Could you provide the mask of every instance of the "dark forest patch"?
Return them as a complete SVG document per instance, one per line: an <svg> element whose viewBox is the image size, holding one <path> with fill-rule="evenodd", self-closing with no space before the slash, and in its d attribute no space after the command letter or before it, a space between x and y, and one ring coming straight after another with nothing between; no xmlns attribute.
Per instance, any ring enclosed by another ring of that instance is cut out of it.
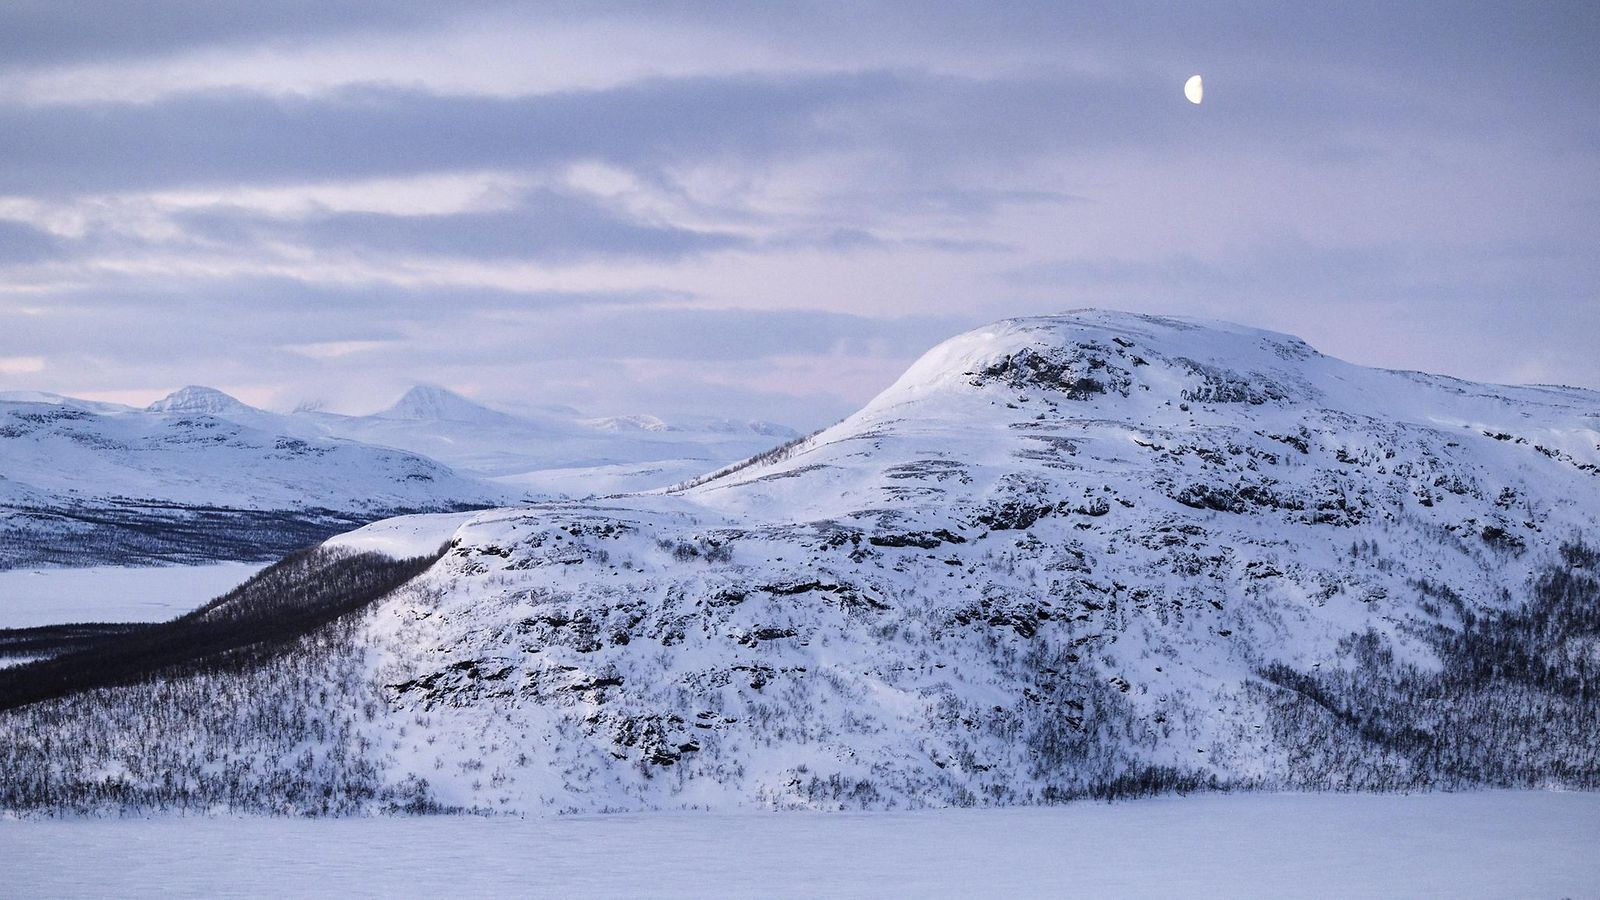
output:
<svg viewBox="0 0 1600 900"><path fill-rule="evenodd" d="M444 553L398 561L377 553L356 553L318 548L287 557L211 603L171 621L127 630L87 631L71 642L68 651L47 659L0 670L0 711L95 688L134 683L159 675L168 677L201 671L232 671L271 657L279 648L321 626L369 604L425 571Z"/></svg>

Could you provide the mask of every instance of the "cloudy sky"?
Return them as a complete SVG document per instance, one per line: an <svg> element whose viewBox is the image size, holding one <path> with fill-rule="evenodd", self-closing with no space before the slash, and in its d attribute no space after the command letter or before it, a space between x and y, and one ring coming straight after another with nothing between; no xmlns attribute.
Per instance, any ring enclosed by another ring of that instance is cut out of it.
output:
<svg viewBox="0 0 1600 900"><path fill-rule="evenodd" d="M219 386L260 405L371 411L416 382L441 383L502 407L565 403L593 412L718 413L816 427L849 412L938 339L996 318L1090 306L1217 317L1295 333L1344 359L1494 381L1600 384L1600 3L1253 2L687 3L11 0L0 4L0 386L144 403L188 382ZM1207 79L1204 106L1186 103L1181 84L1197 71Z"/></svg>

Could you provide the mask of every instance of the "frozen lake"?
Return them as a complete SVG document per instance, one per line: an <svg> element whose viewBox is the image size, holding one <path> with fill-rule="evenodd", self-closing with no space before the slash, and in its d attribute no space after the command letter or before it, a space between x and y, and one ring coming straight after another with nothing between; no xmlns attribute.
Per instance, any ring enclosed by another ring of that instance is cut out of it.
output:
<svg viewBox="0 0 1600 900"><path fill-rule="evenodd" d="M53 568L0 571L0 629L25 628L74 622L149 622L167 620L195 608L238 585L264 567L264 563L229 562L194 566Z"/></svg>
<svg viewBox="0 0 1600 900"><path fill-rule="evenodd" d="M1600 794L1513 792L1461 794L1205 796L1046 808L879 813L673 813L538 819L423 818L326 821L216 818L0 823L0 868L7 897L148 896L777 896L1450 897L1588 897L1600 892Z"/></svg>

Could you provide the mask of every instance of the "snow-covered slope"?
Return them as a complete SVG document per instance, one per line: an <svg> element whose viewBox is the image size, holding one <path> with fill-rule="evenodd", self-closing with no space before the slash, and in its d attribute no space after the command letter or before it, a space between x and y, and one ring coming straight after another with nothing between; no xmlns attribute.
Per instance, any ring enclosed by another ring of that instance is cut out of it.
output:
<svg viewBox="0 0 1600 900"><path fill-rule="evenodd" d="M33 392L0 394L0 568L47 562L86 564L217 558L268 558L384 515L653 488L689 478L794 436L780 426L710 420L688 426L659 423L659 428L585 420L574 411L553 410L531 419L492 410L439 387L415 387L390 408L370 416L345 416L309 411L281 414L255 408L213 388L189 386L142 410Z"/></svg>
<svg viewBox="0 0 1600 900"><path fill-rule="evenodd" d="M1328 738L1348 756L1299 744L1319 724L1336 736L1347 711L1288 673L1357 672L1388 654L1395 672L1438 673L1465 624L1515 606L1564 541L1595 536L1600 507L1600 395L1575 389L1490 387L1414 373L1367 370L1323 356L1295 338L1231 325L1081 311L1060 317L1005 321L939 345L857 415L776 455L672 494L484 513L456 532L457 549L428 577L427 588L376 613L381 678L399 720L413 723L398 755L401 768L426 772L450 802L519 808L762 803L824 804L1022 802L1095 791L1126 778L1160 787L1204 783L1392 786L1471 781L1467 765L1429 769L1391 741ZM1524 761L1535 767L1567 752L1546 743ZM1593 637L1568 651L1595 655Z"/></svg>
<svg viewBox="0 0 1600 900"><path fill-rule="evenodd" d="M388 522L339 538L345 547L409 553L450 538L453 548L421 578L369 609L329 668L340 702L306 716L340 715L345 742L313 760L335 785L357 744L409 807L454 806L527 811L759 805L829 807L1007 804L1199 787L1402 788L1479 785L1600 787L1600 579L1600 394L1571 388L1497 387L1414 373L1364 369L1322 355L1293 337L1220 323L1083 311L994 324L940 344L856 415L817 434L705 478L650 494ZM63 746L96 730L79 719L154 701L132 692L121 706L81 704L51 728ZM67 772L111 769L114 749L86 750ZM13 735L52 721L49 709L11 720Z"/></svg>
<svg viewBox="0 0 1600 900"><path fill-rule="evenodd" d="M489 505L526 495L465 476L415 453L308 434L284 424L283 417L249 407L219 391L191 386L143 410L44 398L0 401L0 569L44 561L83 564L202 558L262 558L314 542L332 531L397 512Z"/></svg>
<svg viewBox="0 0 1600 900"><path fill-rule="evenodd" d="M114 413L131 411L135 408L120 404L75 398L49 392L26 390L0 391L0 403L32 403L68 407L100 413Z"/></svg>
<svg viewBox="0 0 1600 900"><path fill-rule="evenodd" d="M6 479L37 491L85 497L155 499L185 504L207 504L256 509L372 509L442 505L465 500L484 501L496 493L438 463L410 453L347 441L297 437L280 430L263 430L233 420L246 415L271 416L214 391L199 395L190 387L143 411L99 414L69 406L0 402L0 446Z"/></svg>

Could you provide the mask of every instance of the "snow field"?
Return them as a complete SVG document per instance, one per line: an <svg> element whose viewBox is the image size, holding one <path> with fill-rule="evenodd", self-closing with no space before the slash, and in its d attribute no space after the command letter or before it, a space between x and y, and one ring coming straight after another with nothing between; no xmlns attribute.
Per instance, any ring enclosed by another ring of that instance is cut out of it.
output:
<svg viewBox="0 0 1600 900"><path fill-rule="evenodd" d="M1263 897L1592 897L1600 884L1600 794L1486 792L1424 795L1304 794L1210 795L1057 807L891 813L651 814L514 819L452 817L325 820L222 818L0 822L0 853L10 897L489 896L637 897Z"/></svg>
<svg viewBox="0 0 1600 900"><path fill-rule="evenodd" d="M194 566L57 568L0 571L0 630L79 622L158 622L181 615L232 589L264 567L261 563L237 562Z"/></svg>

